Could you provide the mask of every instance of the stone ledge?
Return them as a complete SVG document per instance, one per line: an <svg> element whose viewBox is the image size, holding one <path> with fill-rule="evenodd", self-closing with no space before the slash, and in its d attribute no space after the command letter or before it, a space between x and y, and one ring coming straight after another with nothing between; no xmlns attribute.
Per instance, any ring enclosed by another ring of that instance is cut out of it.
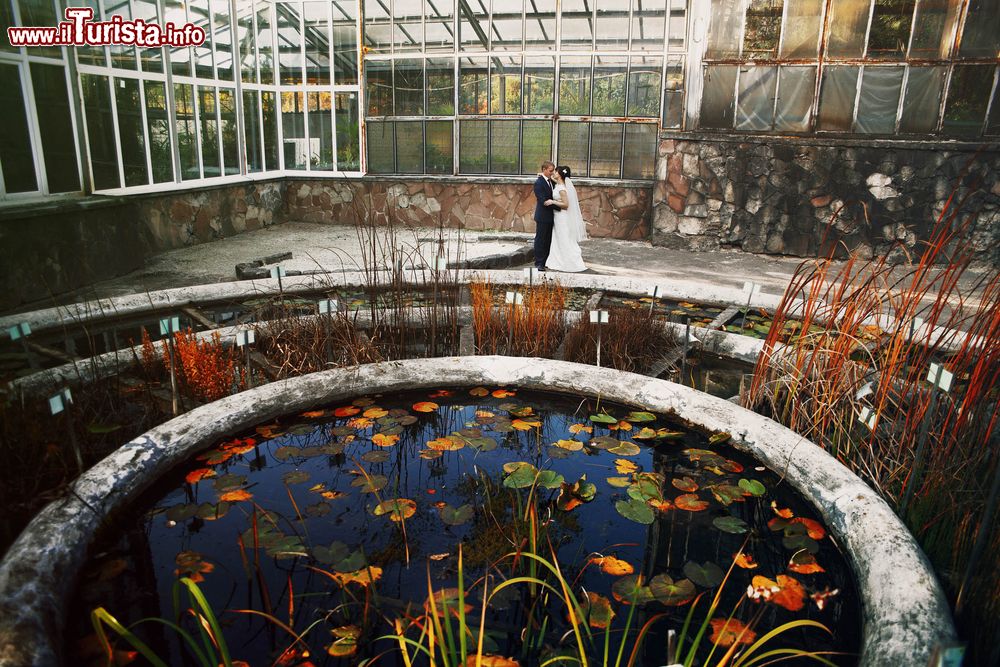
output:
<svg viewBox="0 0 1000 667"><path fill-rule="evenodd" d="M88 545L101 524L131 502L160 477L218 439L280 415L363 394L471 384L494 384L595 396L651 410L671 413L701 428L733 432L735 444L777 471L815 506L854 567L864 612L861 666L926 664L935 646L956 636L946 600L926 559L907 530L884 501L840 463L806 439L768 419L725 401L677 384L633 374L546 359L486 356L428 359L381 363L322 372L267 385L202 406L155 428L129 442L78 478L67 496L49 504L25 529L0 563L0 667L58 665L67 608L67 594L86 560Z"/></svg>
<svg viewBox="0 0 1000 667"><path fill-rule="evenodd" d="M852 134L840 135L834 134L818 135L814 134L800 135L765 134L702 130L688 131L664 130L659 135L661 139L690 142L746 143L763 144L786 144L810 146L837 146L867 148L888 148L904 150L945 150L971 152L983 150L990 152L1000 151L1000 139L985 138L981 141L951 140L942 138L920 139L907 139L867 138Z"/></svg>

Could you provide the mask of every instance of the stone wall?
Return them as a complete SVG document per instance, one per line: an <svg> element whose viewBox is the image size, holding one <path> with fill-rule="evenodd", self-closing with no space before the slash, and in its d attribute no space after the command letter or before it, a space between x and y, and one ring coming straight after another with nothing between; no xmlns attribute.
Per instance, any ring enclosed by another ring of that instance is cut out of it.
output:
<svg viewBox="0 0 1000 667"><path fill-rule="evenodd" d="M474 230L534 231L533 215L535 204L531 183L496 180L480 181L469 179L427 180L399 180L366 178L357 180L289 179L286 195L287 219L320 223L353 224L361 218L369 217L384 223L391 214L397 224L433 227L443 223L446 227ZM591 236L644 241L649 236L648 213L651 194L649 185L581 185L577 186L582 211Z"/></svg>
<svg viewBox="0 0 1000 667"><path fill-rule="evenodd" d="M42 301L140 268L148 256L154 253L213 240L281 221L285 182L276 180L203 189L124 197L95 196L76 199L54 200L0 209L0 311L19 309L22 305Z"/></svg>
<svg viewBox="0 0 1000 667"><path fill-rule="evenodd" d="M683 249L704 250L734 247L748 252L809 257L826 254L833 247L840 256L855 248L865 257L887 254L901 260L907 252L916 254L953 193L960 219L974 219L971 240L979 259L1000 264L1000 152L950 144L935 145L777 137L760 138L670 134L660 142L654 190L651 239L654 244Z"/></svg>

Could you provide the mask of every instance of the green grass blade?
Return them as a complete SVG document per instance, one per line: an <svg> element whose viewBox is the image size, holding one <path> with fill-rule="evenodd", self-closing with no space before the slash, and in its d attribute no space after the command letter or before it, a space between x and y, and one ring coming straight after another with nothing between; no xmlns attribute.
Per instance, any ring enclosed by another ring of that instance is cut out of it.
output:
<svg viewBox="0 0 1000 667"><path fill-rule="evenodd" d="M802 619L788 622L771 630L751 645L734 666L735 667L745 664L748 659L766 643L775 637L785 632L802 627L815 627L821 629L829 634L832 634L826 626L818 622L806 619Z"/></svg>
<svg viewBox="0 0 1000 667"><path fill-rule="evenodd" d="M125 640L155 667L167 667L166 663L162 660L143 642L133 633L122 625L103 607L99 607L91 612L92 623L103 647L108 651L108 656L112 654L111 646L103 626L106 625Z"/></svg>
<svg viewBox="0 0 1000 667"><path fill-rule="evenodd" d="M746 662L741 661L736 663L742 667L750 667L757 664L766 665L773 664L784 660L796 658L808 658L828 666L829 667L837 667L836 663L821 657L821 653L817 652L810 652L799 649L784 648L786 649L775 649L761 654ZM777 656L785 656L766 662L761 662ZM837 652L824 652L822 654L837 655Z"/></svg>
<svg viewBox="0 0 1000 667"><path fill-rule="evenodd" d="M190 598L194 601L201 611L211 630L212 638L219 651L221 662L224 667L232 667L232 661L221 627L213 610L195 582L186 577L182 577L178 582L187 589Z"/></svg>

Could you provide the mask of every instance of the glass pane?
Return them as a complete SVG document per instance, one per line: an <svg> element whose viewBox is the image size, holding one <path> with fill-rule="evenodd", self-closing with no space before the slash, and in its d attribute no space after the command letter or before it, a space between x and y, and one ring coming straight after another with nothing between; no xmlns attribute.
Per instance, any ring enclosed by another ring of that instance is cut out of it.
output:
<svg viewBox="0 0 1000 667"><path fill-rule="evenodd" d="M743 57L773 58L778 49L780 39L783 5L783 0L750 0L747 7L744 32Z"/></svg>
<svg viewBox="0 0 1000 667"><path fill-rule="evenodd" d="M816 58L818 53L819 37L824 0L798 0L800 1L787 3L785 9L785 26L780 51L780 58Z"/></svg>
<svg viewBox="0 0 1000 667"><path fill-rule="evenodd" d="M337 161L336 168L341 171L360 171L360 163L358 100L355 92L341 92L335 94L335 117L337 152Z"/></svg>
<svg viewBox="0 0 1000 667"><path fill-rule="evenodd" d="M629 6L621 0L597 0L596 48L600 50L626 50L628 46L629 22Z"/></svg>
<svg viewBox="0 0 1000 667"><path fill-rule="evenodd" d="M567 121L560 121L558 127L559 136L558 141L557 164L570 166L575 177L586 177L589 173L589 146L590 124L585 122Z"/></svg>
<svg viewBox="0 0 1000 667"><path fill-rule="evenodd" d="M392 78L391 61L365 60L365 74L367 97L367 116L387 116L393 114L392 86Z"/></svg>
<svg viewBox="0 0 1000 667"><path fill-rule="evenodd" d="M423 15L423 0L393 0L392 5L393 18L398 22L403 22L420 23Z"/></svg>
<svg viewBox="0 0 1000 667"><path fill-rule="evenodd" d="M830 15L827 20L829 31L827 37L827 56L835 58L857 58L863 55L864 43L872 0L832 0L830 7Z"/></svg>
<svg viewBox="0 0 1000 667"><path fill-rule="evenodd" d="M234 90L227 88L219 88L220 131L222 142L224 173L228 175L239 174L241 170L238 154L236 103Z"/></svg>
<svg viewBox="0 0 1000 667"><path fill-rule="evenodd" d="M593 77L593 108L592 112L594 116L608 116L621 117L625 114L626 91L627 58L623 56L596 56Z"/></svg>
<svg viewBox="0 0 1000 667"><path fill-rule="evenodd" d="M6 192L11 193L34 191L38 190L21 82L18 67L14 65L0 64L0 122L5 130L0 135L0 166L3 170ZM98 93L88 91L92 86L107 85L105 80L88 75L81 75L86 107L88 114L88 129L91 123L90 116L91 108L99 106ZM99 110L95 108L93 112L95 116L93 123L97 126L101 122ZM117 167L114 163L114 178L117 182ZM95 173L99 166L95 161L94 167ZM117 187L116 183L104 187ZM96 138L100 139L100 131Z"/></svg>
<svg viewBox="0 0 1000 667"><path fill-rule="evenodd" d="M453 174L453 121L427 121L425 125L426 138L425 149L426 171L431 174Z"/></svg>
<svg viewBox="0 0 1000 667"><path fill-rule="evenodd" d="M742 0L711 0L711 16L709 26L705 57L709 59L721 59L737 57L740 41L740 33L742 25Z"/></svg>
<svg viewBox="0 0 1000 667"><path fill-rule="evenodd" d="M616 123L592 123L591 128L591 151L590 176L596 178L620 178L621 172L622 142L622 134L624 125Z"/></svg>
<svg viewBox="0 0 1000 667"><path fill-rule="evenodd" d="M488 121L482 120L464 120L459 123L460 140L459 147L459 169L460 173L482 174L487 172L488 126Z"/></svg>
<svg viewBox="0 0 1000 667"><path fill-rule="evenodd" d="M36 0L32 2L21 2L22 21L27 25L54 25L55 18L51 1L42 1ZM131 70L137 69L135 46L119 45L112 45L108 47L112 67ZM103 0L105 16L109 19L115 15L121 16L123 20L132 20L132 15L129 0ZM37 18L31 14L40 14L45 15L44 22L39 23ZM59 56L58 51L47 55ZM30 50L34 54L41 49L34 49Z"/></svg>
<svg viewBox="0 0 1000 667"><path fill-rule="evenodd" d="M780 67L778 77L778 96L774 126L777 131L804 132L809 130L810 113L813 101L816 72L816 67Z"/></svg>
<svg viewBox="0 0 1000 667"><path fill-rule="evenodd" d="M412 22L408 22L396 20L393 25L392 37L393 43L393 49L395 53L412 52L421 51L423 38L422 31L422 25L420 21Z"/></svg>
<svg viewBox="0 0 1000 667"><path fill-rule="evenodd" d="M992 102L990 106L990 110L986 133L990 135L995 135L1000 133L1000 86L997 86L994 91Z"/></svg>
<svg viewBox="0 0 1000 667"><path fill-rule="evenodd" d="M196 129L196 121L194 113L193 86L186 84L174 84L175 121L182 180L190 180L200 178Z"/></svg>
<svg viewBox="0 0 1000 667"><path fill-rule="evenodd" d="M169 54L172 72L176 75L190 76L192 74L191 67L191 47L176 47L169 50ZM183 25L188 21L183 0L164 0L164 21L179 25ZM82 47L77 54L81 62L85 62L83 55Z"/></svg>
<svg viewBox="0 0 1000 667"><path fill-rule="evenodd" d="M146 154L139 88L139 81L135 79L114 79L119 135L126 187L149 184L145 158Z"/></svg>
<svg viewBox="0 0 1000 667"><path fill-rule="evenodd" d="M245 143L247 167L249 173L257 173L264 171L263 158L263 150L261 136L259 93L255 91L243 90L243 106L245 137Z"/></svg>
<svg viewBox="0 0 1000 667"><path fill-rule="evenodd" d="M423 156L424 152L423 131L423 121L397 121L395 125L397 158L396 156L397 173L409 173L414 174L423 173Z"/></svg>
<svg viewBox="0 0 1000 667"><path fill-rule="evenodd" d="M333 37L333 51L335 75L335 84L340 85L352 85L357 83L358 73L357 61L358 57L358 46L356 21L357 15L357 3L353 0L336 0L332 3Z"/></svg>
<svg viewBox="0 0 1000 667"><path fill-rule="evenodd" d="M144 48L138 50L142 68L146 72L163 72L163 52L161 48ZM156 0L134 0L133 4L135 11L135 18L144 20L147 24L152 23L160 24Z"/></svg>
<svg viewBox="0 0 1000 667"><path fill-rule="evenodd" d="M592 48L594 35L593 30L593 4L587 0L565 0L562 4L561 46L565 49L579 49L588 50Z"/></svg>
<svg viewBox="0 0 1000 667"><path fill-rule="evenodd" d="M966 57L975 57L996 58L1000 52L1000 41L998 37L1000 33L1000 0L969 0L964 29L959 47L959 55Z"/></svg>
<svg viewBox="0 0 1000 667"><path fill-rule="evenodd" d="M268 84L274 83L274 69L273 46L274 33L272 29L271 5L266 3L259 6L256 16L257 30L256 46L258 53L259 74L261 83Z"/></svg>
<svg viewBox="0 0 1000 667"><path fill-rule="evenodd" d="M428 21L425 25L425 52L450 52L454 51L454 36L451 22Z"/></svg>
<svg viewBox="0 0 1000 667"><path fill-rule="evenodd" d="M991 92L993 87L995 67L991 65L955 65L949 84L942 128L945 133L953 135L976 136L981 132Z"/></svg>
<svg viewBox="0 0 1000 667"><path fill-rule="evenodd" d="M521 174L534 174L540 171L541 162L551 160L552 138L552 123L548 120L523 120L522 125L522 137L523 135L521 166Z"/></svg>
<svg viewBox="0 0 1000 667"><path fill-rule="evenodd" d="M394 68L395 116L406 116L423 115L424 89L423 60L417 59L399 59L394 61Z"/></svg>
<svg viewBox="0 0 1000 667"><path fill-rule="evenodd" d="M334 166L332 114L332 95L328 92L307 92L309 141L309 162L311 170L328 171L333 170Z"/></svg>
<svg viewBox="0 0 1000 667"><path fill-rule="evenodd" d="M80 76L83 96L88 136L89 150L95 190L100 190L121 187L118 169L118 157L115 142L111 100L107 77L85 74ZM10 126L5 124L5 136L9 134ZM29 167L28 172L33 180L34 169ZM19 116L11 113L12 119L16 122ZM5 178L9 178L9 169L5 168ZM29 155L27 164L31 164ZM4 104L5 110L10 105Z"/></svg>
<svg viewBox="0 0 1000 667"><path fill-rule="evenodd" d="M655 162L658 140L657 126L653 124L626 124L625 129L625 156L622 177L625 178L646 180L655 178Z"/></svg>
<svg viewBox="0 0 1000 667"><path fill-rule="evenodd" d="M52 0L21 0L20 4L21 26L54 26L63 18L62 14L57 18L54 5ZM62 58L61 47L37 46L25 50L32 55ZM135 69L134 53L130 47L124 47L132 56L131 62L124 58L121 64L114 65L121 67ZM131 18L130 8L126 5L120 12L127 18ZM110 1L114 6L119 4L124 0L106 0L106 6ZM123 47L111 47L114 49ZM6 39L6 32L3 37Z"/></svg>
<svg viewBox="0 0 1000 667"><path fill-rule="evenodd" d="M831 66L824 69L820 95L817 128L821 130L850 131L852 125L855 99L859 70L858 66Z"/></svg>
<svg viewBox="0 0 1000 667"><path fill-rule="evenodd" d="M628 100L628 116L647 117L659 117L659 106L662 88L661 79L662 59L653 57L632 57L629 75Z"/></svg>
<svg viewBox="0 0 1000 667"><path fill-rule="evenodd" d="M490 173L497 174L519 174L520 138L520 122L515 120L491 121L490 151L491 155L490 166Z"/></svg>
<svg viewBox="0 0 1000 667"><path fill-rule="evenodd" d="M488 31L489 5L489 0L470 0L466 3L460 3L460 14L459 29L461 42L459 51L483 51L488 49L488 43L489 35Z"/></svg>
<svg viewBox="0 0 1000 667"><path fill-rule="evenodd" d="M736 129L746 131L768 131L772 127L777 68L773 66L746 66L740 68L738 102L736 116Z"/></svg>
<svg viewBox="0 0 1000 667"><path fill-rule="evenodd" d="M238 6L237 25L237 42L239 50L241 82L246 83L257 83L255 41L253 37L253 8L252 3L245 3Z"/></svg>
<svg viewBox="0 0 1000 667"><path fill-rule="evenodd" d="M559 113L566 115L589 115L590 109L591 62L589 57L570 56L562 58L560 73L559 106Z"/></svg>
<svg viewBox="0 0 1000 667"><path fill-rule="evenodd" d="M432 115L454 115L454 62L453 58L437 59L427 59L426 65L427 71L427 114Z"/></svg>
<svg viewBox="0 0 1000 667"><path fill-rule="evenodd" d="M632 13L631 37L633 50L643 50L662 51L666 21L666 14L667 0L632 0Z"/></svg>
<svg viewBox="0 0 1000 667"><path fill-rule="evenodd" d="M556 31L556 0L535 0L526 4L525 11L525 50L537 49L554 46Z"/></svg>
<svg viewBox="0 0 1000 667"><path fill-rule="evenodd" d="M278 109L276 93L269 91L261 91L261 103L264 139L265 170L280 170L279 157L278 128Z"/></svg>
<svg viewBox="0 0 1000 667"><path fill-rule="evenodd" d="M10 0L3 0L0 4L0 33L7 34L7 28L15 26L12 6ZM0 52L9 52L18 53L21 49L12 47L7 39L0 39Z"/></svg>
<svg viewBox="0 0 1000 667"><path fill-rule="evenodd" d="M489 87L488 74L488 58L460 58L459 104L459 114L486 114L488 110L488 91Z"/></svg>
<svg viewBox="0 0 1000 667"><path fill-rule="evenodd" d="M212 49L213 36L210 21L210 15L209 0L188 0L189 11L188 16L190 21L205 30L205 40L203 45L193 47L194 54L195 76L207 78L214 78L213 54Z"/></svg>
<svg viewBox="0 0 1000 667"><path fill-rule="evenodd" d="M36 111L38 118L48 189L50 193L77 191L81 190L76 151L76 138L72 125L72 117L64 67L37 63L31 63L30 67Z"/></svg>
<svg viewBox="0 0 1000 667"><path fill-rule="evenodd" d="M366 124L367 168L368 173L380 174L393 173L394 169L394 150L393 122L370 122Z"/></svg>
<svg viewBox="0 0 1000 667"><path fill-rule="evenodd" d="M526 57L524 69L524 114L552 114L554 106L554 92L555 62L553 57Z"/></svg>
<svg viewBox="0 0 1000 667"><path fill-rule="evenodd" d="M520 0L493 1L491 28L491 49L497 51L521 51L523 27L522 6Z"/></svg>
<svg viewBox="0 0 1000 667"><path fill-rule="evenodd" d="M947 58L950 54L953 41L953 32L960 5L952 0L920 0L917 5L910 48L910 58Z"/></svg>
<svg viewBox="0 0 1000 667"><path fill-rule="evenodd" d="M684 51L686 44L687 17L686 0L669 0L668 5L668 24L667 28L668 38L668 49L671 51Z"/></svg>
<svg viewBox="0 0 1000 667"><path fill-rule="evenodd" d="M670 128L677 128L681 127L683 117L684 85L684 77L683 60L677 57L671 57L667 62L664 100L662 120L663 127Z"/></svg>
<svg viewBox="0 0 1000 667"><path fill-rule="evenodd" d="M216 65L218 78L228 81L232 81L234 76L233 67L233 51L230 18L230 7L227 0L211 0L213 34L212 38L215 49Z"/></svg>
<svg viewBox="0 0 1000 667"><path fill-rule="evenodd" d="M504 57L491 58L491 83L490 114L521 114L521 64L520 57Z"/></svg>
<svg viewBox="0 0 1000 667"><path fill-rule="evenodd" d="M363 25L364 41L368 49L373 53L387 53L391 51L392 34L390 17L388 12L390 5L389 0L364 0L364 18ZM350 0L336 0L342 4Z"/></svg>
<svg viewBox="0 0 1000 667"><path fill-rule="evenodd" d="M947 70L945 66L921 67L910 66L908 73L899 126L899 133L931 133L937 128L943 84Z"/></svg>
<svg viewBox="0 0 1000 667"><path fill-rule="evenodd" d="M728 129L733 128L735 86L739 67L728 65L717 65L705 67L704 88L700 113L700 127L705 128Z"/></svg>
<svg viewBox="0 0 1000 667"><path fill-rule="evenodd" d="M915 0L875 0L868 45L868 56L873 58L900 59L905 53L909 42L914 10Z"/></svg>
<svg viewBox="0 0 1000 667"><path fill-rule="evenodd" d="M303 41L301 30L300 4L280 2L275 4L277 15L277 43L280 79L280 84L298 84L303 82L301 45Z"/></svg>
<svg viewBox="0 0 1000 667"><path fill-rule="evenodd" d="M222 174L219 147L218 125L215 87L198 86L199 100L199 128L201 141L203 174L205 178L220 176Z"/></svg>
<svg viewBox="0 0 1000 667"><path fill-rule="evenodd" d="M144 84L145 90L147 131L152 174L154 183L168 182L173 180L173 170L168 107L167 109L166 83L154 81L145 81Z"/></svg>
<svg viewBox="0 0 1000 667"><path fill-rule="evenodd" d="M284 169L289 170L305 170L310 153L305 137L305 107L304 92L281 92L281 120L283 135L283 151Z"/></svg>
<svg viewBox="0 0 1000 667"><path fill-rule="evenodd" d="M904 67L879 67L867 66L863 71L855 131L863 133L890 134L895 133L895 123L904 71Z"/></svg>
<svg viewBox="0 0 1000 667"><path fill-rule="evenodd" d="M331 3L327 0L322 2L305 2L302 6L305 46L306 83L311 84L325 85L331 83L330 58L329 46L330 42L329 15Z"/></svg>

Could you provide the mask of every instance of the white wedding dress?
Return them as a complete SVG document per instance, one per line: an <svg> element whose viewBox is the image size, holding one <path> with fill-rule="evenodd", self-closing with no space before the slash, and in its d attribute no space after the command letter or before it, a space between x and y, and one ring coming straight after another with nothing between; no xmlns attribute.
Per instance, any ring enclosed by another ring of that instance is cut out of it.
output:
<svg viewBox="0 0 1000 667"><path fill-rule="evenodd" d="M586 226L582 216L576 191L569 178L562 183L556 185L553 191L553 198L559 200L562 192L566 192L569 205L567 209L556 209L550 250L546 263L548 269L565 272L580 272L588 270L582 259L579 242L587 239Z"/></svg>

